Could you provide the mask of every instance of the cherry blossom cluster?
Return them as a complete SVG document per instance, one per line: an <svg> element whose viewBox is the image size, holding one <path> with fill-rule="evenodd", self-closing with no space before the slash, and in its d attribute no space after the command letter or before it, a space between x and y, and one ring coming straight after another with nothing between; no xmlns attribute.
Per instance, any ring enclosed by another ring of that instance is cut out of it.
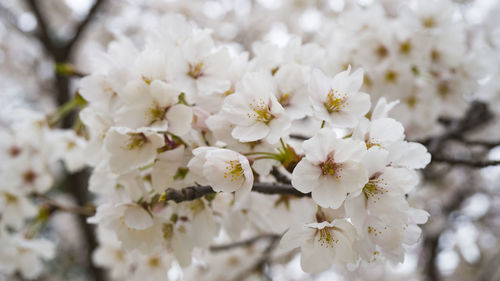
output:
<svg viewBox="0 0 500 281"><path fill-rule="evenodd" d="M440 117L455 118L463 114L471 99L497 100L496 79L490 79L485 88L480 83L497 71L493 57L497 57L492 51L496 49L494 33L491 41L465 18L465 6L450 0L416 1L396 1L392 0L366 1L359 5L353 1L257 1L253 3L244 0L236 2L177 1L152 3L144 6L151 8L146 17L142 17L139 28L126 23L126 18L113 19L113 32L133 33L133 37L139 37L157 22L151 19L161 17L159 11L179 11L198 22L215 30L213 36L247 48L251 46L255 53L267 52L262 58L272 58L273 54L270 49L255 47L255 41L269 38L282 45L293 44L294 36L300 36L319 47L307 55L321 59L313 64L331 76L347 69L348 65L365 70L363 90L371 94L374 101L381 97L401 101L390 114L404 124L407 135L412 139L423 139L443 129L437 121ZM479 96L475 95L478 91L484 93ZM133 12L126 9L125 14Z"/></svg>
<svg viewBox="0 0 500 281"><path fill-rule="evenodd" d="M415 243L420 235L419 225L427 220L427 212L410 207L405 197L420 181L416 170L424 167L430 162L430 156L422 145L405 141L403 124L386 116L398 102L388 102L383 98L372 108L370 95L360 91L364 78L363 70L348 68L331 77L320 69L325 51L315 44L304 44L295 37L283 48L264 42L255 42L252 55L233 46L214 41L209 30L200 28L179 15L165 15L158 24L163 28L149 30L139 42L121 36L109 45L107 51L93 54L94 67L90 75L80 80L79 93L89 104L79 115L90 135L85 158L94 169L89 182L89 189L99 195L97 213L87 221L97 224L101 243L94 256L97 263L110 269L115 279L155 280L152 276L165 276L174 260L190 274L196 277L197 268L209 266L192 262L193 258L200 260L207 256L207 250L214 242L235 241L258 234L283 234L279 249L281 254L298 247L302 248L302 270L312 273L324 271L337 264L356 266L360 261L372 262L387 259L401 263L407 246ZM197 189L209 187L211 192L195 197ZM171 197L176 192L186 197ZM279 185L281 192L271 193ZM296 139L309 138L303 142Z"/></svg>
<svg viewBox="0 0 500 281"><path fill-rule="evenodd" d="M369 91L373 98L385 97L389 99L397 99L401 101L391 114L403 123L412 138L423 138L439 131L438 117L455 118L462 116L470 100L479 87L479 81L487 76L493 65L486 40L480 32L472 33L472 27L465 22L457 4L450 1L410 1L406 4L392 5L385 9L381 3L377 2L367 7L362 8L355 6L339 14L338 18L331 20L317 36L319 43L327 49L327 68L330 73L336 73L347 65L360 66L365 70L364 83L364 90Z"/></svg>
<svg viewBox="0 0 500 281"><path fill-rule="evenodd" d="M83 151L86 141L72 131L51 129L44 115L27 109L10 109L5 111L7 118L2 117L2 123L10 125L0 128L0 179L2 183L0 187L0 249L0 273L9 275L19 273L23 278L30 279L36 278L43 270L42 260L52 259L55 254L55 246L52 241L42 238L37 238L37 225L46 221L48 209L41 207L43 197L53 186L56 180L55 176L60 170L59 160L63 161L67 170L75 172L85 165L83 158Z"/></svg>

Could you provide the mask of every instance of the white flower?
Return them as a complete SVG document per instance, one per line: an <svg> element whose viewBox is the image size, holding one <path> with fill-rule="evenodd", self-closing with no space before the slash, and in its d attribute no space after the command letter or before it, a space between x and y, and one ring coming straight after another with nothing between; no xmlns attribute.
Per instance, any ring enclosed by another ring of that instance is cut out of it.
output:
<svg viewBox="0 0 500 281"><path fill-rule="evenodd" d="M180 46L173 58L173 63L170 76L172 76L175 82L180 88L191 96L200 95L211 95L215 93L222 93L230 89L231 83L227 75L227 67L231 62L231 56L226 48L215 49L214 43L208 31L204 31L195 32L184 42Z"/></svg>
<svg viewBox="0 0 500 281"><path fill-rule="evenodd" d="M128 251L136 249L144 253L152 252L155 248L162 246L162 233L161 224L157 222L153 216L140 206L132 203L124 203L120 204L104 204L98 207L96 215L88 219L88 223L96 223L114 232L119 240L122 242L122 246Z"/></svg>
<svg viewBox="0 0 500 281"><path fill-rule="evenodd" d="M16 188L5 189L7 190L0 189L0 217L1 215L0 225L4 224L8 226L12 227L16 229L20 229L23 225L25 219L35 216L37 213L37 209L33 203L24 195Z"/></svg>
<svg viewBox="0 0 500 281"><path fill-rule="evenodd" d="M404 195L410 192L418 183L419 179L415 172L408 169L388 166L388 151L381 149L370 149L365 156L364 162L368 170L369 180L363 188L363 192L359 196L345 200L345 211L361 237L357 246L363 258L369 261L377 260L381 254L395 261L401 261L404 253L402 246L405 242L406 230L411 225L416 225L409 222L409 215L410 207Z"/></svg>
<svg viewBox="0 0 500 281"><path fill-rule="evenodd" d="M356 234L354 227L345 219L336 219L330 222L326 221L318 223L312 223L290 228L282 237L278 251L283 252L293 249L297 247L301 247L301 266L304 271L310 273L318 273L326 270L330 268L336 263L355 263L357 258L357 253L353 248L353 244Z"/></svg>
<svg viewBox="0 0 500 281"><path fill-rule="evenodd" d="M129 260L130 258L124 250L122 249L120 241L117 238L115 234L111 231L101 227L97 227L97 233L99 241L99 245L97 249L92 253L92 259L95 264L102 267L106 267L109 271L112 278L117 279L125 279L128 273L129 267Z"/></svg>
<svg viewBox="0 0 500 281"><path fill-rule="evenodd" d="M404 128L400 123L395 120L391 118L381 118L370 121L367 119L362 119L361 121L355 129L353 133L353 139L361 140L365 142L368 149L374 147L386 149L392 144L398 141L402 141L404 138Z"/></svg>
<svg viewBox="0 0 500 281"><path fill-rule="evenodd" d="M158 156L151 171L151 182L153 190L157 192L162 192L168 188L173 187L175 183L176 179L175 177L184 177L186 176L177 173L183 173L183 171L179 169L183 163L184 155L184 146L180 146L172 150L168 150L158 155ZM189 171L185 168L185 174Z"/></svg>
<svg viewBox="0 0 500 281"><path fill-rule="evenodd" d="M179 204L171 203L156 214L157 217L162 218L162 237L168 249L173 253L180 265L184 267L189 265L191 261L192 252L195 247L205 249L209 247L219 230L211 210L205 200L201 199L197 199L189 202L183 202Z"/></svg>
<svg viewBox="0 0 500 281"><path fill-rule="evenodd" d="M358 195L367 181L368 177L366 169L361 162L362 158L366 152L366 147L363 142L347 139L339 139L334 132L327 129L321 129L316 136L304 142L303 147L306 155L297 165L293 171L292 176L292 184L295 188L304 193L312 192L312 198L319 205L323 207L330 207L334 209L339 208L346 198Z"/></svg>
<svg viewBox="0 0 500 281"><path fill-rule="evenodd" d="M392 167L403 167L411 169L422 169L430 163L431 159L431 155L427 151L426 147L419 143L402 141L398 141L388 147L389 155L388 161Z"/></svg>
<svg viewBox="0 0 500 281"><path fill-rule="evenodd" d="M163 136L148 128L141 128L137 130L133 130L123 127L112 127L107 133L104 143L106 149L109 153L109 163L111 171L115 173L124 173L145 165L151 164L154 160L157 154L157 149L163 146L165 142Z"/></svg>
<svg viewBox="0 0 500 281"><path fill-rule="evenodd" d="M48 139L53 146L53 156L63 160L67 169L71 172L75 172L81 169L85 166L85 162L84 151L87 143L84 138L77 136L75 132L71 130L54 130L49 133Z"/></svg>
<svg viewBox="0 0 500 281"><path fill-rule="evenodd" d="M237 87L236 92L225 99L221 114L232 124L236 126L232 131L232 136L242 142L250 142L265 139L270 143L277 143L280 137L284 136L290 127L290 119L281 105L276 98L277 88L270 75L262 72L256 73L248 73Z"/></svg>
<svg viewBox="0 0 500 281"><path fill-rule="evenodd" d="M350 127L355 126L359 119L365 115L370 110L370 96L365 93L359 92L361 86L363 82L363 71L360 69L350 75L350 66L347 70L338 74L332 79L327 77L318 69L313 70L309 86L310 99L314 109L314 116L319 119L327 122L337 127Z"/></svg>
<svg viewBox="0 0 500 281"><path fill-rule="evenodd" d="M183 104L178 104L178 97L181 92L163 81L157 80L148 83L142 79L137 79L127 83L123 90L123 97L124 103L116 113L116 119L117 125L135 129L146 126L156 127L163 130L168 130L177 135L184 135L190 130L193 114L191 108Z"/></svg>
<svg viewBox="0 0 500 281"><path fill-rule="evenodd" d="M52 259L55 254L55 245L50 241L43 239L27 239L22 236L24 235L17 234L13 236L0 237L0 245L2 246L2 250L0 254L0 261L4 258L8 258L7 263L11 267L10 270L18 270L24 279L34 279L40 275L44 269L41 259L45 260ZM3 246L2 243L9 243ZM1 268L5 265L0 265L0 270Z"/></svg>
<svg viewBox="0 0 500 281"><path fill-rule="evenodd" d="M210 185L216 192L231 192L236 191L237 199L247 194L251 191L253 184L253 173L247 158L240 154L231 150L225 149L221 149L210 147L200 147L192 151L195 157L188 163L189 171L196 174L199 182L197 183Z"/></svg>
<svg viewBox="0 0 500 281"><path fill-rule="evenodd" d="M138 260L136 269L129 280L146 281L151 281L164 280L168 276L168 272L170 268L172 261L172 255L171 255L165 251L159 251L156 253L145 255L136 254L135 260Z"/></svg>
<svg viewBox="0 0 500 281"><path fill-rule="evenodd" d="M378 101L374 108L370 118L372 120L388 117L389 112L398 104L399 104L399 100L393 101L388 103L386 99L382 96Z"/></svg>
<svg viewBox="0 0 500 281"><path fill-rule="evenodd" d="M23 192L28 193L32 192L43 193L49 190L52 186L54 180L47 165L49 164L39 154L29 158L28 155L24 155L22 158L18 157L16 161L12 161L8 171L2 171L7 181L5 183L12 186L16 186Z"/></svg>
<svg viewBox="0 0 500 281"><path fill-rule="evenodd" d="M311 114L312 110L309 100L307 85L307 78L305 68L297 64L286 64L278 69L274 75L278 90L276 93L276 97L287 113L292 119L300 119Z"/></svg>

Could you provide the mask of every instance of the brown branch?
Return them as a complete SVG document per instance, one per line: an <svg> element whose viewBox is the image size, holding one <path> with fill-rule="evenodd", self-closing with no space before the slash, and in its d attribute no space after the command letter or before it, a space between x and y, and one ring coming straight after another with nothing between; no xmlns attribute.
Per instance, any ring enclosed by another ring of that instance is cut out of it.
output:
<svg viewBox="0 0 500 281"><path fill-rule="evenodd" d="M173 201L179 203L179 202L190 201L203 197L203 196L215 193L211 186L194 186L192 187L188 187L178 190L179 189L168 188L165 192L165 201ZM309 197L312 195L309 193L302 193L294 188L290 185L285 184L267 183L254 183L252 191L261 193L266 194L282 194L293 195L299 197Z"/></svg>
<svg viewBox="0 0 500 281"><path fill-rule="evenodd" d="M104 4L105 0L95 0L95 1L92 7L90 8L88 13L84 20L82 20L76 28L76 30L73 36L65 45L65 47L68 51L68 56L71 55L71 52L74 46L78 41L81 37L81 36L85 31L89 24L97 13L102 5Z"/></svg>
<svg viewBox="0 0 500 281"><path fill-rule="evenodd" d="M268 266L270 257L272 252L276 247L278 243L282 236L278 234L263 234L248 239L232 243L225 244L221 245L212 246L209 248L211 252L217 252L229 250L242 247L247 247L251 246L257 242L263 240L268 240L269 243L262 253L261 257L250 267L242 272L236 276L233 280L237 281L244 280L250 275L257 271L261 273L264 280L272 280L268 273L266 271L266 266Z"/></svg>
<svg viewBox="0 0 500 281"><path fill-rule="evenodd" d="M35 196L43 200L43 204L46 204L50 209L55 210L71 213L73 214L85 216L85 217L92 216L95 214L95 210L91 208L76 206L71 206L63 204L62 204L51 198L43 194L39 194Z"/></svg>
<svg viewBox="0 0 500 281"><path fill-rule="evenodd" d="M300 140L306 140L310 138L310 137L305 136L297 134L290 134L290 138Z"/></svg>
<svg viewBox="0 0 500 281"><path fill-rule="evenodd" d="M493 117L493 115L488 108L487 104L477 101L472 103L462 118L454 120L450 120L446 132L440 135L417 141L428 147L426 148L433 154L440 151L443 145L447 140L454 139L464 139L463 136L466 132L476 129L490 121Z"/></svg>
<svg viewBox="0 0 500 281"><path fill-rule="evenodd" d="M468 159L448 158L440 155L436 155L432 157L432 161L435 162L441 162L446 163L452 165L459 165L477 168L484 168L484 167L500 165L500 161L498 160L478 160Z"/></svg>
<svg viewBox="0 0 500 281"><path fill-rule="evenodd" d="M282 235L276 234L263 234L248 239L232 243L211 246L209 249L210 251L215 252L230 250L236 248L243 247L247 247L252 245L258 241L263 240L273 240L280 239Z"/></svg>
<svg viewBox="0 0 500 281"><path fill-rule="evenodd" d="M47 23L43 15L39 6L40 1L34 0L26 0L27 5L29 6L35 16L39 28L37 33L37 37L44 47L48 53L52 55L58 52L56 48L52 39L50 33Z"/></svg>
<svg viewBox="0 0 500 281"><path fill-rule="evenodd" d="M486 148L490 148L490 149L495 147L500 146L500 141L495 141L477 140L458 139L455 139L458 141L466 145L477 146L482 146Z"/></svg>
<svg viewBox="0 0 500 281"><path fill-rule="evenodd" d="M275 178L277 182L285 184L291 184L291 180L287 176L282 173L281 172L276 166L273 166L272 170L271 171L271 175Z"/></svg>

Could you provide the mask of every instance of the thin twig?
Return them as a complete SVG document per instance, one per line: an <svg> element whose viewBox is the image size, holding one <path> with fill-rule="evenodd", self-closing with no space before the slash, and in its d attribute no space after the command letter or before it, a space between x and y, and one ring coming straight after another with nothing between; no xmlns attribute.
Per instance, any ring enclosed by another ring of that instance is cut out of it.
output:
<svg viewBox="0 0 500 281"><path fill-rule="evenodd" d="M310 138L310 137L305 136L296 134L290 134L290 138L300 140L306 140Z"/></svg>
<svg viewBox="0 0 500 281"><path fill-rule="evenodd" d="M498 160L481 160L465 159L449 158L439 155L437 155L432 157L432 161L435 162L441 162L446 163L452 165L460 165L478 168L484 168L484 167L500 165L500 161Z"/></svg>
<svg viewBox="0 0 500 281"><path fill-rule="evenodd" d="M250 267L239 274L232 280L239 281L244 280L250 275L259 270L263 276L264 280L272 280L270 276L265 271L266 265L268 265L271 254L278 244L278 241L281 239L282 235L276 234L263 234L248 239L232 243L221 245L212 246L208 249L213 252L217 252L235 249L236 248L247 247L251 246L257 242L263 240L269 240L269 243L262 253L261 257Z"/></svg>
<svg viewBox="0 0 500 281"><path fill-rule="evenodd" d="M95 210L88 208L77 206L71 206L63 204L62 204L51 198L43 194L40 194L36 196L44 201L43 202L43 203L56 210L84 216L92 216L95 214Z"/></svg>
<svg viewBox="0 0 500 281"><path fill-rule="evenodd" d="M495 141L477 140L470 140L462 139L458 139L456 140L466 145L478 146L482 146L486 148L493 148L499 146L500 146L500 141Z"/></svg>
<svg viewBox="0 0 500 281"><path fill-rule="evenodd" d="M167 188L164 200L167 201L174 201L178 203L186 201L191 201L202 197L206 195L213 194L214 190L209 186L195 186L191 187L187 187L179 190L171 188ZM282 194L293 195L299 197L309 197L312 195L309 193L302 193L294 188L288 184L264 183L254 183L252 191L261 193L266 194Z"/></svg>
<svg viewBox="0 0 500 281"><path fill-rule="evenodd" d="M210 251L215 252L223 251L241 247L247 247L252 245L258 241L263 240L267 240L267 239L271 240L280 239L282 235L276 234L263 234L248 239L232 243L225 244L221 245L216 245L209 247Z"/></svg>

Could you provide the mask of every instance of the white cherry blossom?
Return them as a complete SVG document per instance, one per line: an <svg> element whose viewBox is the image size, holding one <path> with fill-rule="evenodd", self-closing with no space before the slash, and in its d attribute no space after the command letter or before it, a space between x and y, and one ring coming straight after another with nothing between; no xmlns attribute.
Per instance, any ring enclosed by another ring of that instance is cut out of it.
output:
<svg viewBox="0 0 500 281"><path fill-rule="evenodd" d="M369 95L359 91L363 81L363 70L359 69L350 74L350 66L347 70L336 75L333 79L326 76L318 69L313 70L309 84L309 93L312 105L314 109L314 116L319 119L327 122L337 127L346 127L355 126L359 119L369 111L370 107L370 99Z"/></svg>
<svg viewBox="0 0 500 281"><path fill-rule="evenodd" d="M349 139L339 139L334 132L328 129L322 129L317 135L303 143L303 147L305 152L305 156L296 166L292 174L292 185L300 191L306 193L311 192L313 200L320 206L324 207L339 208L346 198L358 195L361 191L368 179L366 168L361 162L362 158L366 152L366 147L363 142Z"/></svg>

